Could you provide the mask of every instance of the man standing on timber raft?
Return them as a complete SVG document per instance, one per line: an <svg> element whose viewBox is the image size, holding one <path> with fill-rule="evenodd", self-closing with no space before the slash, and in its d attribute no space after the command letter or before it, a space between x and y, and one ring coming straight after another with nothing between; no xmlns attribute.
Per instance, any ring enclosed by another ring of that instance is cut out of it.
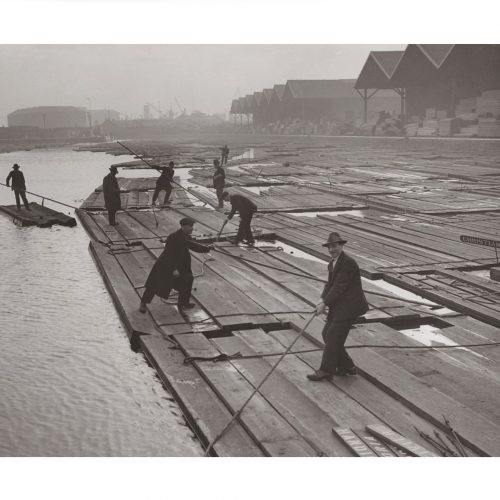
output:
<svg viewBox="0 0 500 500"><path fill-rule="evenodd" d="M239 194L230 195L226 190L222 196L224 201L230 201L232 208L227 218L226 222L232 219L237 210L239 212L240 220L238 231L234 243L237 244L245 239L249 245L254 245L254 240L251 228L251 222L253 215L258 209L256 205L249 199Z"/></svg>
<svg viewBox="0 0 500 500"><path fill-rule="evenodd" d="M224 169L220 166L218 158L213 161L215 170L213 176L213 186L215 189L219 204L218 203L218 208L223 208L223 194L225 186L225 174Z"/></svg>
<svg viewBox="0 0 500 500"><path fill-rule="evenodd" d="M168 300L172 288L179 290L178 305L179 310L192 308L195 304L189 302L194 278L191 269L191 259L190 250L200 253L207 253L214 248L213 245L206 246L193 241L190 236L193 230L194 220L189 218L183 218L180 222L181 228L168 236L166 242L164 250L153 266L145 284L145 290L140 304L139 311L145 314L147 306L156 295Z"/></svg>
<svg viewBox="0 0 500 500"><path fill-rule="evenodd" d="M8 175L6 179L6 183L7 187L10 187L10 181L12 178L12 186L11 188L14 192L16 201L17 211L21 209L20 201L20 197L21 197L25 206L26 210L31 211L28 201L25 194L26 190L25 179L23 174L20 170L19 171L20 167L17 163L13 165L13 169Z"/></svg>
<svg viewBox="0 0 500 500"><path fill-rule="evenodd" d="M164 205L170 202L169 200L172 189L171 183L173 179L174 175L174 162L170 161L168 167L162 167L162 171L156 182L156 185L152 200L152 205L154 205L159 195L160 191L165 190Z"/></svg>
<svg viewBox="0 0 500 500"><path fill-rule="evenodd" d="M327 306L328 313L322 336L325 343L325 347L320 368L314 373L307 376L309 380L318 381L331 378L334 374L339 375L355 375L357 372L353 362L345 350L344 345L350 330L357 317L365 314L368 310L368 305L362 287L359 267L353 258L343 252L343 248L346 241L341 238L337 232L332 232L323 246L328 248L331 258L328 267L328 279L321 296L321 300L316 307L316 314L322 314Z"/></svg>
<svg viewBox="0 0 500 500"><path fill-rule="evenodd" d="M103 190L105 206L108 212L108 218L110 226L115 226L119 224L116 221L116 212L121 209L120 189L116 177L118 170L116 166L109 167L110 173L103 178Z"/></svg>
<svg viewBox="0 0 500 500"><path fill-rule="evenodd" d="M229 153L230 150L229 149L227 145L225 145L219 149L221 149L221 164L222 166L226 164L227 164Z"/></svg>

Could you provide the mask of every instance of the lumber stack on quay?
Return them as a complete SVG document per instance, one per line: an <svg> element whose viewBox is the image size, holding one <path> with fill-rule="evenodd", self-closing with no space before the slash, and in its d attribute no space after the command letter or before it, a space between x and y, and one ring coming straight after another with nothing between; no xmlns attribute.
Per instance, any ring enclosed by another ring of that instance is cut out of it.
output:
<svg viewBox="0 0 500 500"><path fill-rule="evenodd" d="M460 235L499 240L500 202L487 188L498 180L500 165L495 155L467 160L460 156L362 146L352 149L343 146L278 144L269 140L260 146L259 159L230 161L226 168L229 191L251 197L260 208L251 225L260 240L255 248L236 247L225 240L237 231L237 217L226 225L220 242L216 239L226 215L218 209L214 189L207 189L213 172L207 167L193 169L191 182L205 189L189 188L194 197L177 187L171 205L150 209L154 179L119 179L125 211L117 213L118 226L108 226L100 187L76 211L91 240L89 248L135 348L142 350L169 391L179 403L189 424L212 456L429 456L443 455L500 456L500 329L500 285L483 275L498 266L495 247L473 245L460 240ZM345 250L359 263L370 310L353 328L346 344L360 374L312 384L306 377L321 363L323 317L310 317L323 287L329 255L322 245L331 231L337 231L348 240ZM184 216L196 220L193 237L202 242L213 242L216 250L208 254L192 254L195 279L192 296L195 308L179 313L175 294L167 301L155 298L144 315L137 311L148 273L162 251L165 237L176 229ZM159 146L147 155L167 159L175 155L175 146ZM280 364L239 415L239 409L280 358ZM184 158L201 149L182 145ZM295 339L291 354L281 356ZM236 421L220 435L235 414ZM392 284L413 295L403 295ZM216 154L206 145L204 151Z"/></svg>

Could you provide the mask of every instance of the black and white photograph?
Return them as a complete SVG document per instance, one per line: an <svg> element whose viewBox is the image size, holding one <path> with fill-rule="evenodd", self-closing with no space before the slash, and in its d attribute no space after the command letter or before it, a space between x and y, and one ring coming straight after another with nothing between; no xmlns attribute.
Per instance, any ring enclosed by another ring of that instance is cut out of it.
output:
<svg viewBox="0 0 500 500"><path fill-rule="evenodd" d="M390 15L379 12L369 3L339 7L324 2L186 3L87 0L71 2L22 2L6 11L10 26L0 38L0 423L0 459L8 478L3 498L161 498L172 497L243 498L323 495L378 498L495 495L491 486L500 453L500 55L493 2L469 3L448 32L457 4L406 6L389 1Z"/></svg>

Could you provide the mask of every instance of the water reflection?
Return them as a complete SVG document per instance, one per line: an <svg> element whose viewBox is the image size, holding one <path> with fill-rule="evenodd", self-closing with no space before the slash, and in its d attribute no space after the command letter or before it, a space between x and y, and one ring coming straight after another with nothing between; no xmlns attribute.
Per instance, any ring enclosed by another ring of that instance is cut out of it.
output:
<svg viewBox="0 0 500 500"><path fill-rule="evenodd" d="M88 251L88 237L80 225L74 228L54 227L50 229L16 227L7 217L0 216L0 259L2 264L0 332L0 456L185 456L202 454L200 446L186 426L178 406L173 402L142 355L133 352L112 303ZM6 175L14 162L19 162L27 178L27 189L75 205L101 183L114 157L99 153L79 153L68 148L14 153L0 155L0 175ZM0 192L0 204L13 204L13 194L5 188Z"/></svg>

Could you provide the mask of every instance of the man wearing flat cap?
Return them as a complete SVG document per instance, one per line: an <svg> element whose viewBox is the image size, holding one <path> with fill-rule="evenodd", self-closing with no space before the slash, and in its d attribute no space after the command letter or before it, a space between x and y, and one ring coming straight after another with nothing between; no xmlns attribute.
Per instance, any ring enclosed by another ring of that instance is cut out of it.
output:
<svg viewBox="0 0 500 500"><path fill-rule="evenodd" d="M328 280L321 295L321 300L316 307L316 313L321 314L328 307L327 319L322 334L325 346L320 367L316 372L307 376L309 380L316 381L330 378L334 375L356 375L356 369L352 360L345 350L344 345L350 330L357 317L365 314L368 310L368 304L362 289L361 279L359 267L353 258L343 252L343 248L346 241L336 232L332 232L323 246L328 248L331 258L328 267Z"/></svg>
<svg viewBox="0 0 500 500"><path fill-rule="evenodd" d="M146 313L146 305L157 295L167 300L173 287L179 294L177 303L179 310L192 308L195 304L189 302L193 283L193 275L191 269L191 259L190 250L200 253L207 253L213 249L213 245L206 246L193 241L190 236L193 231L194 220L190 218L182 218L180 222L180 229L170 234L167 238L164 250L153 266L145 284L145 290L140 304L139 312Z"/></svg>
<svg viewBox="0 0 500 500"><path fill-rule="evenodd" d="M116 166L109 167L110 173L103 178L103 191L105 206L108 212L108 216L109 224L113 226L119 225L116 221L116 212L121 209L120 188L116 176L118 170Z"/></svg>
<svg viewBox="0 0 500 500"><path fill-rule="evenodd" d="M12 170L8 175L6 179L6 183L7 187L10 187L10 181L12 181L11 189L14 191L17 206L17 210L21 210L20 199L21 197L25 206L26 210L31 211L26 195L26 189L24 174L20 171L20 167L17 163L13 165Z"/></svg>
<svg viewBox="0 0 500 500"><path fill-rule="evenodd" d="M161 173L156 182L155 190L153 195L152 202L154 206L159 195L160 191L165 190L165 195L163 204L171 203L169 199L171 194L172 188L171 182L173 181L174 175L174 162L170 160L168 167L161 167Z"/></svg>

